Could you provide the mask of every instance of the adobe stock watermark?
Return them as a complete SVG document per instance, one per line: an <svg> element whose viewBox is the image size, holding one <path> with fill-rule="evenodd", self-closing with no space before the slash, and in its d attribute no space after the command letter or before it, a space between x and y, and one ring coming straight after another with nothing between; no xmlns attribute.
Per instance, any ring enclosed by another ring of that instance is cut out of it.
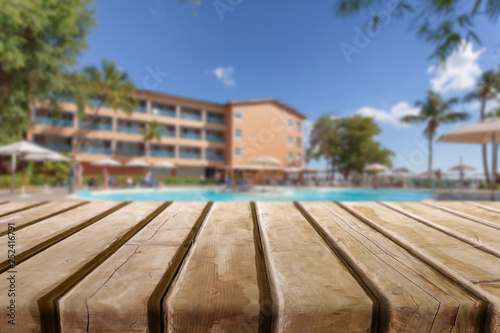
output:
<svg viewBox="0 0 500 333"><path fill-rule="evenodd" d="M387 5L386 9L382 9L377 12L370 10L370 14L374 17L377 16L379 19L375 28L373 20L367 21L362 29L356 25L353 29L355 33L353 40L353 45L346 42L341 42L339 45L340 49L344 56L347 63L351 63L353 54L360 54L362 50L370 44L372 39L378 36L382 30L382 28L388 26L392 20L392 16L400 13L401 9L400 7L401 1L399 0L390 0Z"/></svg>
<svg viewBox="0 0 500 333"><path fill-rule="evenodd" d="M243 1L244 0L214 0L212 4L221 21L224 21L224 14L229 11L229 13L233 11L235 7L239 6Z"/></svg>
<svg viewBox="0 0 500 333"><path fill-rule="evenodd" d="M143 87L149 90L155 89L156 88L163 82L164 78L168 77L170 73L166 72L162 72L160 69L160 65L158 63L154 71L150 66L146 66L146 71L150 74L148 74L143 78L142 83Z"/></svg>

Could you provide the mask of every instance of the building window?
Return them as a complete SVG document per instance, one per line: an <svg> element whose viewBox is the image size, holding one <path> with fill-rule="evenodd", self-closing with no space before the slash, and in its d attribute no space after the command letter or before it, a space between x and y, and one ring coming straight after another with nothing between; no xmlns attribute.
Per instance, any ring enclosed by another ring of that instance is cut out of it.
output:
<svg viewBox="0 0 500 333"><path fill-rule="evenodd" d="M296 125L297 132L300 132L301 130L301 123L299 122L297 122Z"/></svg>
<svg viewBox="0 0 500 333"><path fill-rule="evenodd" d="M293 137L292 136L288 136L288 145L291 146L293 145Z"/></svg>
<svg viewBox="0 0 500 333"><path fill-rule="evenodd" d="M236 147L234 151L236 159L237 158L241 158L242 156L242 149L238 147Z"/></svg>
<svg viewBox="0 0 500 333"><path fill-rule="evenodd" d="M288 160L289 162L293 162L293 153L289 152L288 155Z"/></svg>
<svg viewBox="0 0 500 333"><path fill-rule="evenodd" d="M299 166L302 162L302 157L300 153L297 153L296 160L298 165L299 163Z"/></svg>
<svg viewBox="0 0 500 333"><path fill-rule="evenodd" d="M301 138L297 138L296 143L297 148L301 148Z"/></svg>
<svg viewBox="0 0 500 333"><path fill-rule="evenodd" d="M235 135L237 138L241 138L242 136L242 130L240 129L235 129Z"/></svg>
<svg viewBox="0 0 500 333"><path fill-rule="evenodd" d="M293 121L292 120L288 120L288 128L291 129L293 128Z"/></svg>
<svg viewBox="0 0 500 333"><path fill-rule="evenodd" d="M234 115L235 118L237 119L241 119L243 118L243 114L242 111L238 110L235 110Z"/></svg>

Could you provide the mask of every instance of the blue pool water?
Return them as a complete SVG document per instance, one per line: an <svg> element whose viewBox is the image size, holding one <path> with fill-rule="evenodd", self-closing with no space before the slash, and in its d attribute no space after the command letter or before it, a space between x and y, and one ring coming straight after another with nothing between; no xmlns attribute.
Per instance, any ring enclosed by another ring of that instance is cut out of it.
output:
<svg viewBox="0 0 500 333"><path fill-rule="evenodd" d="M299 189L291 187L273 188L279 189L280 193L225 193L215 189L203 189L199 188L187 189L144 189L118 190L95 192L90 192L86 190L78 192L78 197L85 199L96 200L119 201L159 202L166 201L178 201L182 202L195 201L216 201L230 202L243 201L387 201L391 202L404 201L421 201L429 198L433 195L431 191L412 190L400 190L334 189Z"/></svg>

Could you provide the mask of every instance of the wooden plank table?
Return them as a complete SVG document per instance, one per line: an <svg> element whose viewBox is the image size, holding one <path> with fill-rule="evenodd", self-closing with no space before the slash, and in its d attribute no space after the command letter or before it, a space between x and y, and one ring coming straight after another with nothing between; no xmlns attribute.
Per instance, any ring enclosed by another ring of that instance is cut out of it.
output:
<svg viewBox="0 0 500 333"><path fill-rule="evenodd" d="M63 202L8 202L0 204L0 252L5 254L0 261L0 332L315 332L500 332L500 203L474 202L376 203L370 202L236 203L175 202L171 203Z"/></svg>

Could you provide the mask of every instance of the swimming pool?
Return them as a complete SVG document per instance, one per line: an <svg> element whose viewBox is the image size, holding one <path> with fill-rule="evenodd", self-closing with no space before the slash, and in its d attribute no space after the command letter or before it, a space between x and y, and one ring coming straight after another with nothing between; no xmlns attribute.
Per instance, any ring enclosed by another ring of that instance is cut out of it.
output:
<svg viewBox="0 0 500 333"><path fill-rule="evenodd" d="M406 190L384 189L380 190L364 189L300 189L292 187L271 188L280 192L278 193L226 193L216 188L168 189L138 189L118 190L91 192L85 190L78 192L77 196L82 199L97 200L120 201L158 202L167 201L176 201L180 202L199 201L205 202L210 201L236 202L247 201L350 201L387 201L391 202L404 201L421 201L429 198L433 195L431 191L414 190Z"/></svg>

